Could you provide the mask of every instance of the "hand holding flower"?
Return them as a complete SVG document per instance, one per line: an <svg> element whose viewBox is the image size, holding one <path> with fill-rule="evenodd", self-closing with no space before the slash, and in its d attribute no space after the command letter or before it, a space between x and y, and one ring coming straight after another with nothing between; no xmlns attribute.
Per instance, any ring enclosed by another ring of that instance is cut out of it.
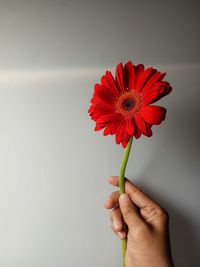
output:
<svg viewBox="0 0 200 267"><path fill-rule="evenodd" d="M111 209L110 216L113 232L117 234L120 239L124 239L127 235L127 246L125 258L126 267L173 267L173 263L170 248L168 226L168 213L157 203L149 197L127 179L125 181L125 192L127 193L120 196L119 191L113 192L104 205L106 209ZM109 177L109 183L115 186L119 186L119 179L116 175ZM128 231L123 229L123 225L122 216L128 226Z"/></svg>

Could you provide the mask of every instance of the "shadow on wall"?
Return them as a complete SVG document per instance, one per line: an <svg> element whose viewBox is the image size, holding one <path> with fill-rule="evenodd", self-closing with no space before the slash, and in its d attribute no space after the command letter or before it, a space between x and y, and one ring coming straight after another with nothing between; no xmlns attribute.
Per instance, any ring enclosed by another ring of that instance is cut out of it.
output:
<svg viewBox="0 0 200 267"><path fill-rule="evenodd" d="M200 141L200 133L199 116L200 112L199 97L199 90L197 87L196 90L189 90L182 93L174 101L172 110L170 107L170 119L163 135L162 146L151 159L148 165L143 171L138 179L137 185L151 196L159 203L168 210L170 217L170 232L174 262L176 267L186 267L190 266L195 267L200 267L200 256L198 248L200 241L200 232L197 227L200 218L197 206L198 200L198 189L200 184L199 180L199 167L200 153L199 149ZM157 183L170 192L165 191L162 195L157 192L158 186L154 191L153 184ZM176 201L177 195L182 207L182 209ZM173 195L173 200L166 196ZM187 208L184 209L184 202ZM152 186L147 184L152 182ZM187 209L191 206L191 210ZM164 172L161 170L168 170Z"/></svg>

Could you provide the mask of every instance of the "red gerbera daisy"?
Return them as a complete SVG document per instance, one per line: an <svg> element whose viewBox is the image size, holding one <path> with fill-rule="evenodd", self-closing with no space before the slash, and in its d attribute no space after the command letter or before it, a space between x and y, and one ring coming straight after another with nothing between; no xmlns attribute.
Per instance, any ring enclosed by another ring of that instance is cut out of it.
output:
<svg viewBox="0 0 200 267"><path fill-rule="evenodd" d="M170 93L172 89L169 83L163 80L165 73L158 72L157 70L152 67L145 69L143 63L136 66L130 61L124 65L121 63L117 65L116 70L115 79L110 71L106 71L105 75L102 76L100 85L99 83L95 84L93 96L91 100L91 105L87 112L96 123L94 130L98 131L104 128L103 136L116 134L115 139L117 144L121 144L125 148L131 136L138 138L143 134L149 137L153 134L151 129L152 125L158 125L165 119L166 109L160 106L152 105L151 104L157 101L164 96Z"/></svg>

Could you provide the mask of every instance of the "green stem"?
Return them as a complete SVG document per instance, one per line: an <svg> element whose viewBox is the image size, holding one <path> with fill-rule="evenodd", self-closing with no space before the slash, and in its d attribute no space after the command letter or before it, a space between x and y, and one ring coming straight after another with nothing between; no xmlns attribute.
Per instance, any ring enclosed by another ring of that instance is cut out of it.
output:
<svg viewBox="0 0 200 267"><path fill-rule="evenodd" d="M119 187L120 195L124 193L125 193L125 185L124 178L126 167L128 160L132 144L133 136L131 136L125 149L121 164L120 169L119 183ZM122 251L123 263L123 267L125 267L125 259L126 247L127 241L128 240L124 239L122 241ZM126 225L124 221L124 229L126 229Z"/></svg>

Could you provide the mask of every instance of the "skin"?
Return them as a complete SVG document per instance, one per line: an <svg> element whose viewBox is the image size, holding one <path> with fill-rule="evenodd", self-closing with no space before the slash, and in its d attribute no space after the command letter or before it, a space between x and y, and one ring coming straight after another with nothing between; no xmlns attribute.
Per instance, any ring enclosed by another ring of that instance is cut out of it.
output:
<svg viewBox="0 0 200 267"><path fill-rule="evenodd" d="M125 177L125 193L120 196L119 191L113 192L108 198L104 205L106 209L110 210L111 227L114 233L121 239L127 238L127 245L125 261L126 263L126 267L174 267L171 253L169 237L169 217L167 211L143 192ZM119 176L109 176L108 181L112 186L119 186ZM124 218L126 225L122 222Z"/></svg>

